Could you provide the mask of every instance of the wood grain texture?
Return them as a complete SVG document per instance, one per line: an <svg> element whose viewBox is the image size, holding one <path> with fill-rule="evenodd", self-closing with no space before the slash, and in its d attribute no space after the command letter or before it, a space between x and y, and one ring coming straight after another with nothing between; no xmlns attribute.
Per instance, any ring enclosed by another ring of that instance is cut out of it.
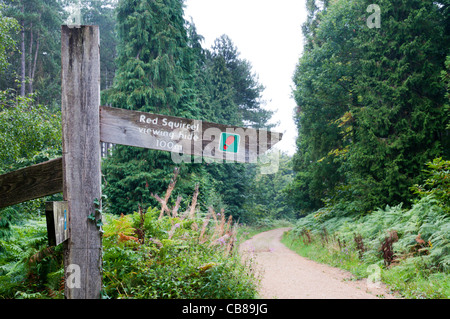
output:
<svg viewBox="0 0 450 319"><path fill-rule="evenodd" d="M258 156L270 149L283 138L280 133L228 125L170 116L128 110L124 109L100 106L100 138L102 142L112 143L166 151L222 160L241 162L256 162ZM222 132L232 133L240 136L238 153L220 152L220 137Z"/></svg>
<svg viewBox="0 0 450 319"><path fill-rule="evenodd" d="M102 272L101 274L102 252L101 234L94 221L87 219L90 214L96 215L96 219L101 218L95 209L94 200L101 198L100 138L99 131L100 77L99 32L98 26L82 26L78 28L70 28L62 25L61 34L62 82L62 117L63 139L63 197L68 203L70 214L69 221L70 237L66 245L65 258L66 278L80 275L80 288L66 280L65 297L69 299L100 299ZM66 268L71 265L79 265L80 274L69 274Z"/></svg>
<svg viewBox="0 0 450 319"><path fill-rule="evenodd" d="M63 188L62 165L62 158L52 160L48 161L5 174L0 176L0 208L51 195L62 192Z"/></svg>

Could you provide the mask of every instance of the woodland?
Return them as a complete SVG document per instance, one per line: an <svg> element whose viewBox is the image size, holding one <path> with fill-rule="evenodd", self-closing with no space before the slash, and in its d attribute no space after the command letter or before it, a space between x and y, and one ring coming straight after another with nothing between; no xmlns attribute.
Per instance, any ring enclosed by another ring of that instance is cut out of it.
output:
<svg viewBox="0 0 450 319"><path fill-rule="evenodd" d="M371 1L331 0L305 0L307 19L302 28L303 51L292 76L292 94L297 106L292 115L298 130L295 155L278 152L278 171L261 175L261 163L250 164L202 162L174 164L169 153L120 145L103 145L102 164L103 298L168 299L228 298L247 299L257 298L258 281L250 264L243 264L236 249L241 240L265 229L289 225L291 229L283 238L285 245L307 256L351 271L359 278L371 277L370 266L378 267L377 278L408 298L450 298L450 0L378 0L380 25L369 24ZM264 88L250 62L240 57L239 49L227 35L219 36L210 48L205 48L193 21L184 19L184 0L81 0L82 24L100 26L101 105L253 128L274 129L269 122L274 112L265 109ZM0 0L0 175L62 156L61 117L61 26L67 19L74 0ZM62 200L62 194L58 194L0 209L0 299L64 299L63 245L49 246L44 212L45 202ZM161 204L161 197L167 202L166 210Z"/></svg>

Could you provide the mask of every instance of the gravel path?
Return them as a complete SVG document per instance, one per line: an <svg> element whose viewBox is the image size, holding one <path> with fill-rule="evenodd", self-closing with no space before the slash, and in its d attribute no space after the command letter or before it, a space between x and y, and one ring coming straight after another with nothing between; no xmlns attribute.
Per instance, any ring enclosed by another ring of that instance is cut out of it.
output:
<svg viewBox="0 0 450 319"><path fill-rule="evenodd" d="M280 241L282 234L289 228L282 228L261 233L241 244L240 249L242 256L253 263L257 274L261 279L259 295L263 299L376 299L380 298L391 299L395 298L380 283L378 287L370 287L365 280L350 280L353 276L345 271L315 262L300 256L283 245Z"/></svg>

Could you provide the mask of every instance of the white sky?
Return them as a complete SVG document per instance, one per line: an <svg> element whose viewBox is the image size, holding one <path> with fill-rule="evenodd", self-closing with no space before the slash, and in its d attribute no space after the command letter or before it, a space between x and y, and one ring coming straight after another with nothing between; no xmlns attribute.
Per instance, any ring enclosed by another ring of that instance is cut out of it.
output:
<svg viewBox="0 0 450 319"><path fill-rule="evenodd" d="M198 33L204 37L203 47L210 49L215 39L224 34L228 35L240 53L240 58L248 60L253 66L252 71L258 75L259 81L266 88L262 96L267 102L265 108L276 111L271 122L280 122L274 131L284 133L282 141L276 145L278 149L291 155L295 152L295 142L297 131L293 119L293 114L295 103L292 97L292 79L295 68L302 51L303 43L301 28L306 18L305 0L186 0L185 17L188 21L192 18Z"/></svg>

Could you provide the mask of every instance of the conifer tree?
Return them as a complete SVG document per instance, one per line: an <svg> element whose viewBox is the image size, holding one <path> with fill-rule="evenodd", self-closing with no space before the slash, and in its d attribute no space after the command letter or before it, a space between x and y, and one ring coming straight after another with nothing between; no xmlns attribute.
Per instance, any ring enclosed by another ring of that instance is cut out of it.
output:
<svg viewBox="0 0 450 319"><path fill-rule="evenodd" d="M223 35L214 41L214 46L208 51L205 60L205 80L206 90L201 97L205 97L205 109L211 121L232 125L270 129L271 125L267 123L273 113L262 108L263 103L261 95L264 88L258 81L256 75L252 73L251 64L247 61L240 58L238 50L228 36ZM208 172L216 182L216 190L222 197L224 202L227 206L227 212L231 214L236 218L242 218L244 213L244 205L251 187L249 181L256 176L254 165L237 163L225 164L211 165L206 168Z"/></svg>
<svg viewBox="0 0 450 319"><path fill-rule="evenodd" d="M190 49L187 45L187 34L183 17L183 0L120 0L117 9L118 54L116 75L113 86L106 93L106 98L112 107L190 118L196 112L192 94L188 94L192 85L189 76L192 58ZM137 210L139 205L147 206L156 204L150 193L161 194L167 187L175 166L171 158L170 153L118 145L114 148L112 156L106 160L104 165L105 191L109 199L110 209L116 213L127 213ZM199 178L194 171L196 166L186 165L180 169L195 180ZM177 189L182 193L183 183L179 183ZM188 183L189 193L194 189L194 185Z"/></svg>
<svg viewBox="0 0 450 319"><path fill-rule="evenodd" d="M224 36L217 40L211 51L205 50L200 46L202 38L197 32L193 23L186 23L183 18L183 0L147 0L143 1L121 0L117 8L117 22L118 48L117 69L114 85L104 92L103 100L108 102L113 107L205 120L222 124L228 124L242 126L245 120L247 125L266 128L271 112L262 109L261 96L263 88L257 81L247 61L239 59L237 50L229 38ZM172 160L170 154L152 150L135 149L125 146L116 146L111 157L106 160L103 166L105 179L105 192L108 196L111 210L117 213L126 213L137 209L138 205L145 206L156 204L151 194L165 191L172 175L175 164ZM180 165L180 176L176 191L180 193L187 201L197 183L200 187L199 201L222 203L226 205L228 213L238 217L244 200L246 186L245 167L241 164L227 164L210 165L189 163Z"/></svg>
<svg viewBox="0 0 450 319"><path fill-rule="evenodd" d="M296 119L299 128L298 149L294 162L295 169L298 173L291 187L299 209L311 210L343 198L356 204L362 212L388 204L393 205L403 202L407 204L411 194L408 188L422 178L422 170L426 162L440 156L448 157L449 144L445 126L448 121L448 114L445 109L445 88L440 76L449 47L447 6L445 2L440 3L415 0L381 1L377 3L381 10L381 27L372 27L366 22L370 14L367 9L372 2L340 0L332 2L308 0L309 16L304 28L306 41L305 52L301 58L294 79L296 86L294 93L298 106Z"/></svg>
<svg viewBox="0 0 450 319"><path fill-rule="evenodd" d="M406 206L413 195L408 188L423 179L423 170L426 163L437 157L450 155L448 139L444 138L445 127L448 117L444 109L444 88L440 75L449 47L450 36L445 33L445 18L440 12L439 6L431 1L409 0L411 1L380 1L379 5L382 11L380 28L361 28L355 38L354 45L360 49L360 71L355 77L354 89L357 100L350 109L355 122L352 136L353 140L348 160L352 172L351 181L361 197L368 205L375 206L388 204L393 205L403 202Z"/></svg>

